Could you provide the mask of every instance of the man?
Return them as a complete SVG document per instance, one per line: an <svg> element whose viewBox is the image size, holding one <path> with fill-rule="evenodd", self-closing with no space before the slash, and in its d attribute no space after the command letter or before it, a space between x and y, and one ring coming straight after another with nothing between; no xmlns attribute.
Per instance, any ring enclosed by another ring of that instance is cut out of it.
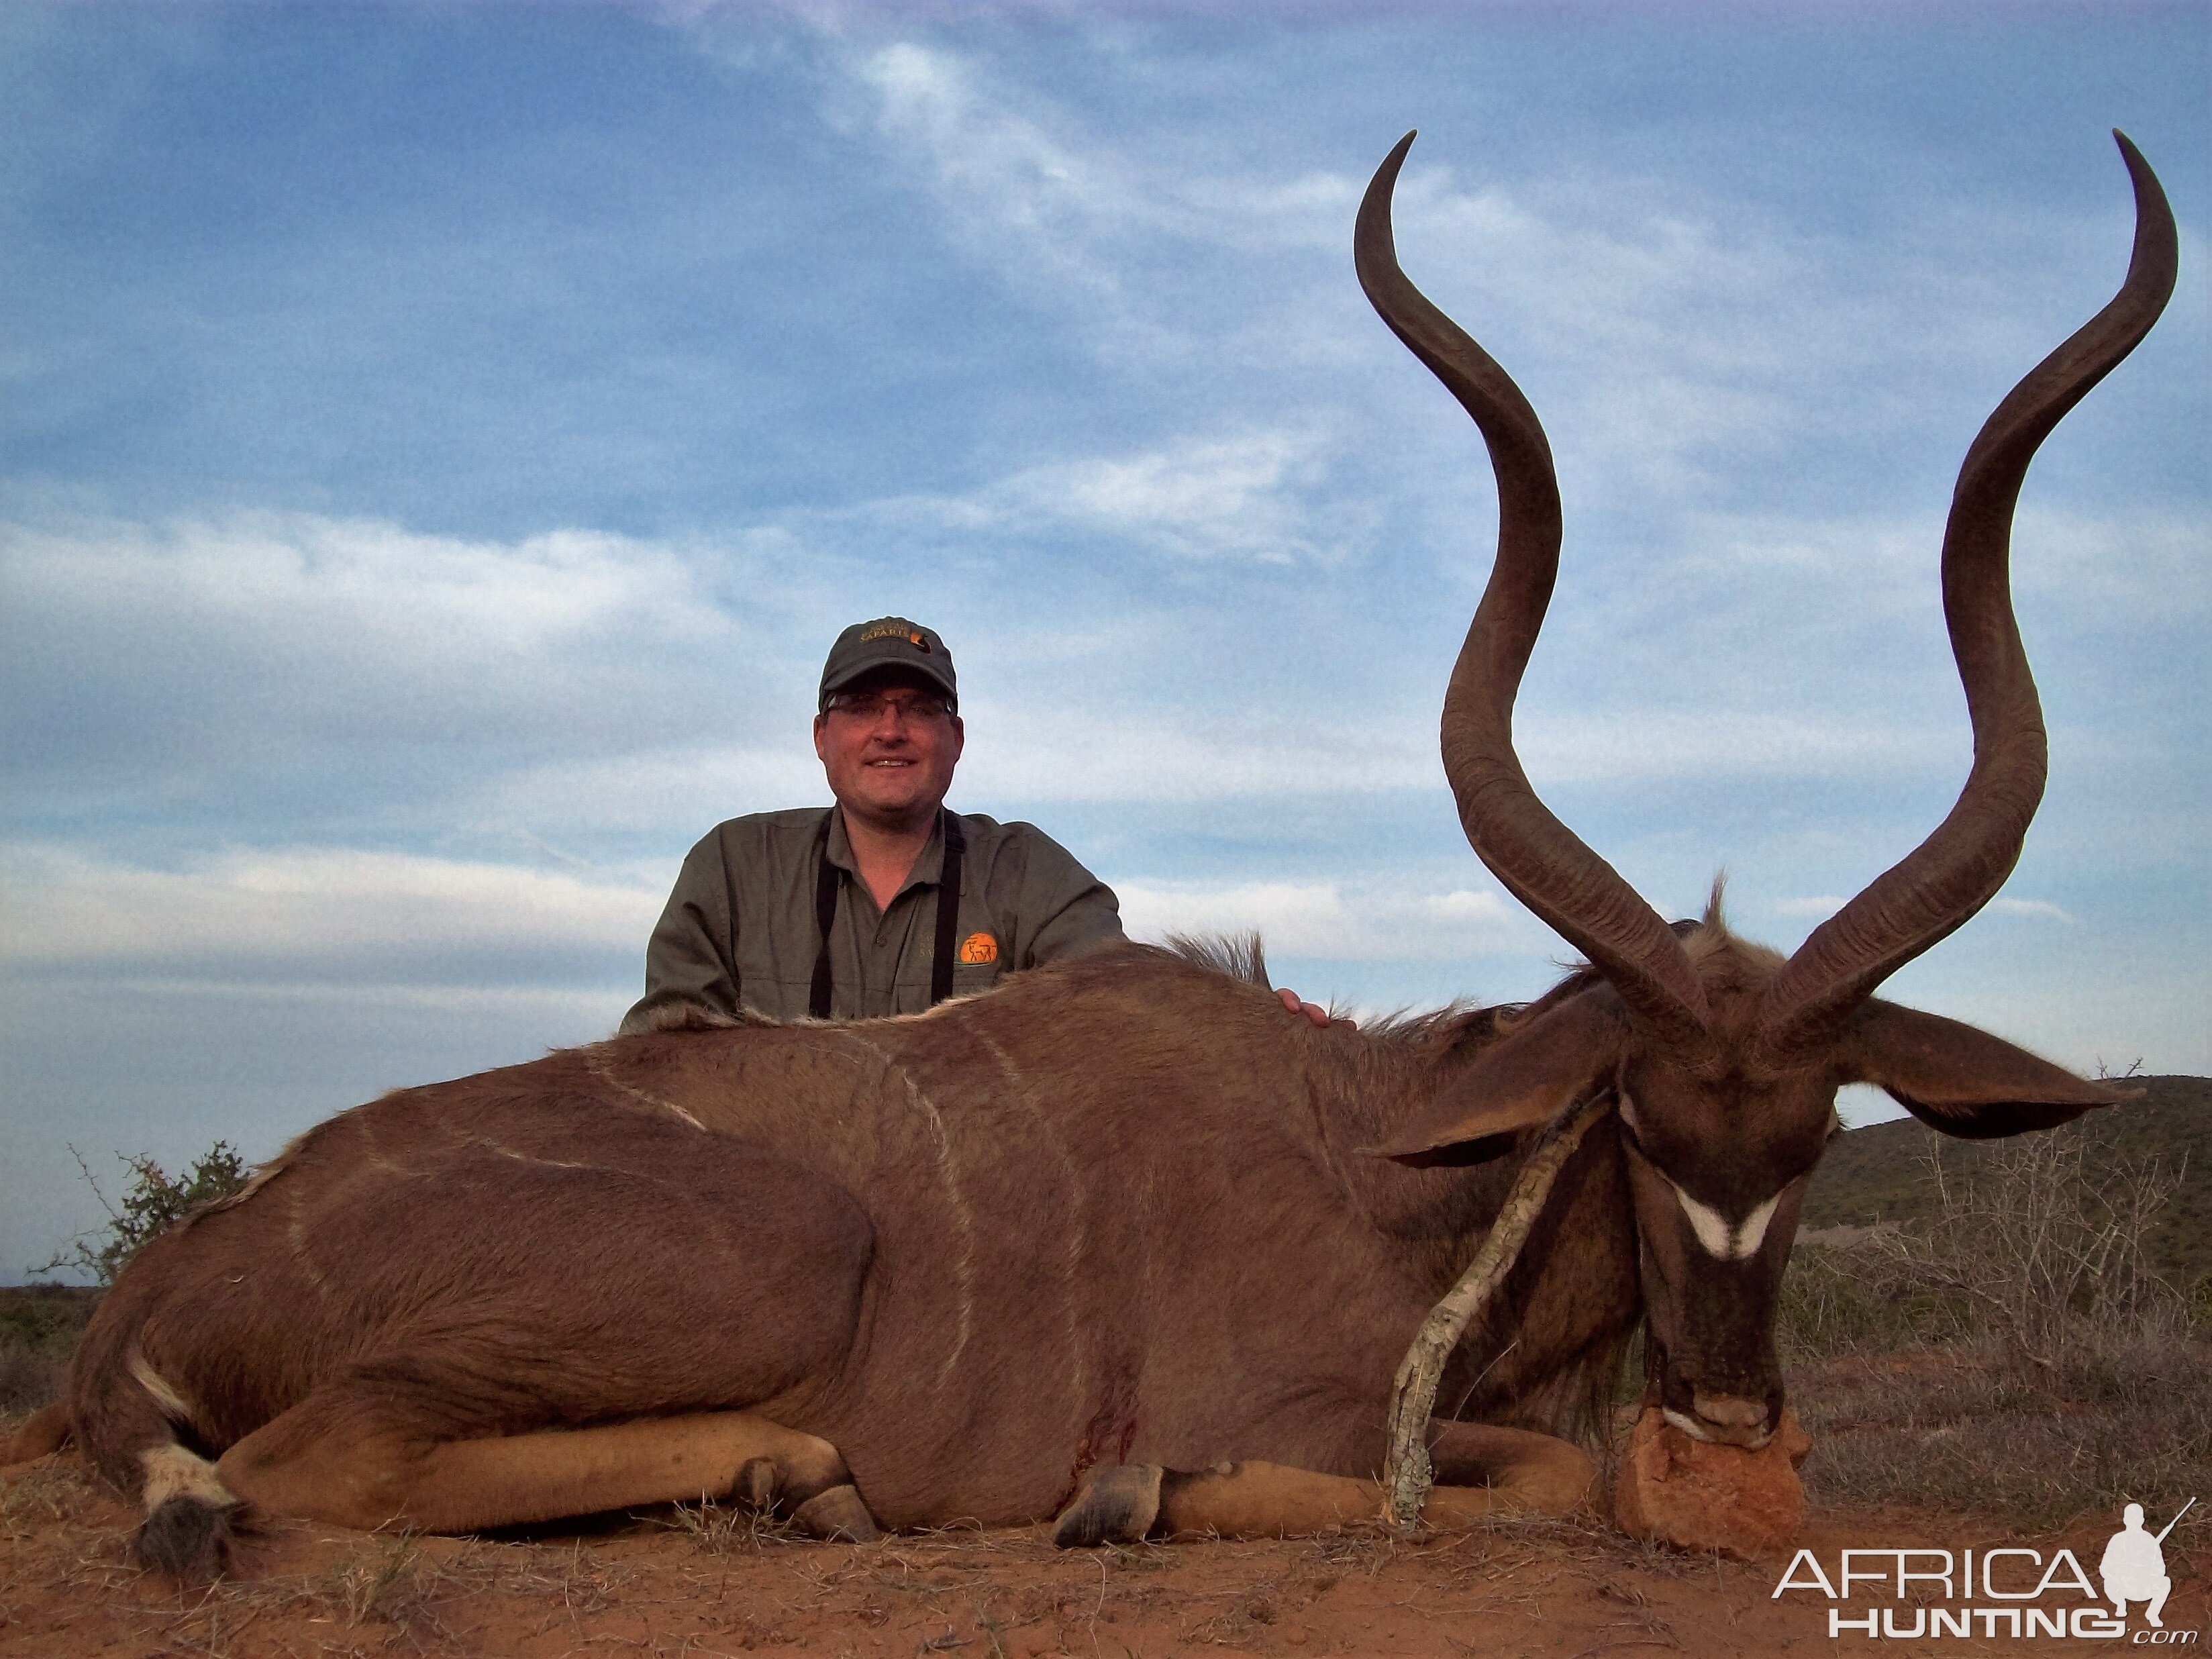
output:
<svg viewBox="0 0 2212 1659"><path fill-rule="evenodd" d="M988 989L1002 974L1103 947L1124 939L1114 893L1034 825L948 812L942 805L964 744L953 662L937 634L894 616L847 627L830 652L819 685L813 738L836 805L743 817L718 825L689 853L648 946L645 994L622 1022L625 1034L678 1023L693 1008L734 1017L742 1007L781 1020L805 1017L848 1018L920 1012L944 998ZM1285 992L1285 1004L1325 1024L1327 1014Z"/></svg>

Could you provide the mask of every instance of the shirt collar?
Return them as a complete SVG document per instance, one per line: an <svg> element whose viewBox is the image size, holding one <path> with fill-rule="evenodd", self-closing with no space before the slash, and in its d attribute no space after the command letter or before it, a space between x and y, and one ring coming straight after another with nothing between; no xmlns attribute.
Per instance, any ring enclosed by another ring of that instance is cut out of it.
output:
<svg viewBox="0 0 2212 1659"><path fill-rule="evenodd" d="M943 879L945 852L944 834L945 812L942 807L933 817L927 842L894 899L915 887L938 885ZM829 862L858 878L859 872L841 807L832 807L825 855Z"/></svg>

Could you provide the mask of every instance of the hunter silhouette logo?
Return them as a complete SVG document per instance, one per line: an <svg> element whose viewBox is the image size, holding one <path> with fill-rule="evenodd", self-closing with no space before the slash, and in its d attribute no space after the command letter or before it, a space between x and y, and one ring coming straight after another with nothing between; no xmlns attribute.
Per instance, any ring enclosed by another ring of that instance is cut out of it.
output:
<svg viewBox="0 0 2212 1659"><path fill-rule="evenodd" d="M968 936L958 947L958 960L964 964L988 964L999 959L999 947L995 938L988 932L978 931Z"/></svg>
<svg viewBox="0 0 2212 1659"><path fill-rule="evenodd" d="M2153 1629L2164 1629L2161 1613L2171 1588L2162 1554L2163 1540L2197 1500L2192 1497L2158 1534L2145 1532L2143 1506L2130 1503L2124 1510L2123 1528L2108 1541L2100 1561L2100 1572L2106 1595L2118 1618L2125 1620L2130 1601L2148 1601L2143 1617Z"/></svg>
<svg viewBox="0 0 2212 1659"><path fill-rule="evenodd" d="M2195 1629L2167 1630L2160 1615L2172 1585L2166 1570L2161 1544L2197 1500L2191 1497L2158 1534L2146 1531L2142 1505L2129 1504L2097 1566L2108 1613L2081 1561L2066 1547L2050 1553L2011 1546L1955 1552L1940 1548L1851 1548L1842 1550L1832 1572L1813 1549L1800 1548L1774 1588L1771 1599L1808 1591L1827 1601L1827 1636L1915 1640L1977 1637L1983 1641L2050 1638L2094 1640L2128 1637L2134 1646L2193 1646L2200 1636ZM2143 1601L2146 1628L2128 1632L2128 1607Z"/></svg>

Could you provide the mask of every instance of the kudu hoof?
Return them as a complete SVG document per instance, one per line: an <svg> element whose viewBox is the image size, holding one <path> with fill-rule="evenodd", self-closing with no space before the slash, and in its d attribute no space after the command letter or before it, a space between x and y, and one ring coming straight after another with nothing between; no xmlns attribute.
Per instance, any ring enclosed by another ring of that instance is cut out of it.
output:
<svg viewBox="0 0 2212 1659"><path fill-rule="evenodd" d="M1056 1520L1052 1541L1060 1547L1092 1547L1110 1543L1140 1542L1158 1519L1164 1468L1155 1465L1117 1465L1096 1467L1085 1478L1076 1495Z"/></svg>
<svg viewBox="0 0 2212 1659"><path fill-rule="evenodd" d="M847 1482L827 1489L799 1506L793 1516L795 1524L813 1536L828 1540L866 1543L878 1540L881 1534L855 1486Z"/></svg>

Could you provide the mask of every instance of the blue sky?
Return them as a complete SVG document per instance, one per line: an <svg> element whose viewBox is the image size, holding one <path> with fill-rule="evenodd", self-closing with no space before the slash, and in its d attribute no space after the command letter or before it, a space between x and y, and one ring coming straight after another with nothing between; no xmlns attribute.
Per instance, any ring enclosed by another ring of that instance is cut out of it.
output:
<svg viewBox="0 0 2212 1659"><path fill-rule="evenodd" d="M2014 582L2053 736L2052 783L2020 869L1991 909L1891 982L1890 995L1987 1025L2079 1068L2212 1071L2204 768L2209 9L2100 6L11 7L0 11L0 757L7 770L0 851L0 1281L98 1218L69 1152L186 1158L225 1136L253 1156L366 1096L603 1036L638 988L642 942L684 848L721 817L826 799L805 733L819 658L842 623L898 610L940 629L960 661L969 740L954 805L1042 823L1121 892L1133 931L1261 927L1279 981L1357 1008L1534 994L1565 947L1504 896L1461 838L1433 750L1441 685L1486 571L1494 508L1472 427L1367 309L1350 272L1351 216L1366 176L1405 129L1422 130L1398 195L1406 268L1517 376L1552 434L1569 524L1559 594L1522 699L1521 752L1553 805L1669 915L1692 910L1725 866L1739 930L1785 948L1934 826L1964 779L1968 738L1937 611L1936 551L1957 460L2004 390L2108 297L2126 263L2130 202L2108 129L2124 127L2159 168L2184 228L2182 286L2160 328L2046 444L2021 499Z"/></svg>

